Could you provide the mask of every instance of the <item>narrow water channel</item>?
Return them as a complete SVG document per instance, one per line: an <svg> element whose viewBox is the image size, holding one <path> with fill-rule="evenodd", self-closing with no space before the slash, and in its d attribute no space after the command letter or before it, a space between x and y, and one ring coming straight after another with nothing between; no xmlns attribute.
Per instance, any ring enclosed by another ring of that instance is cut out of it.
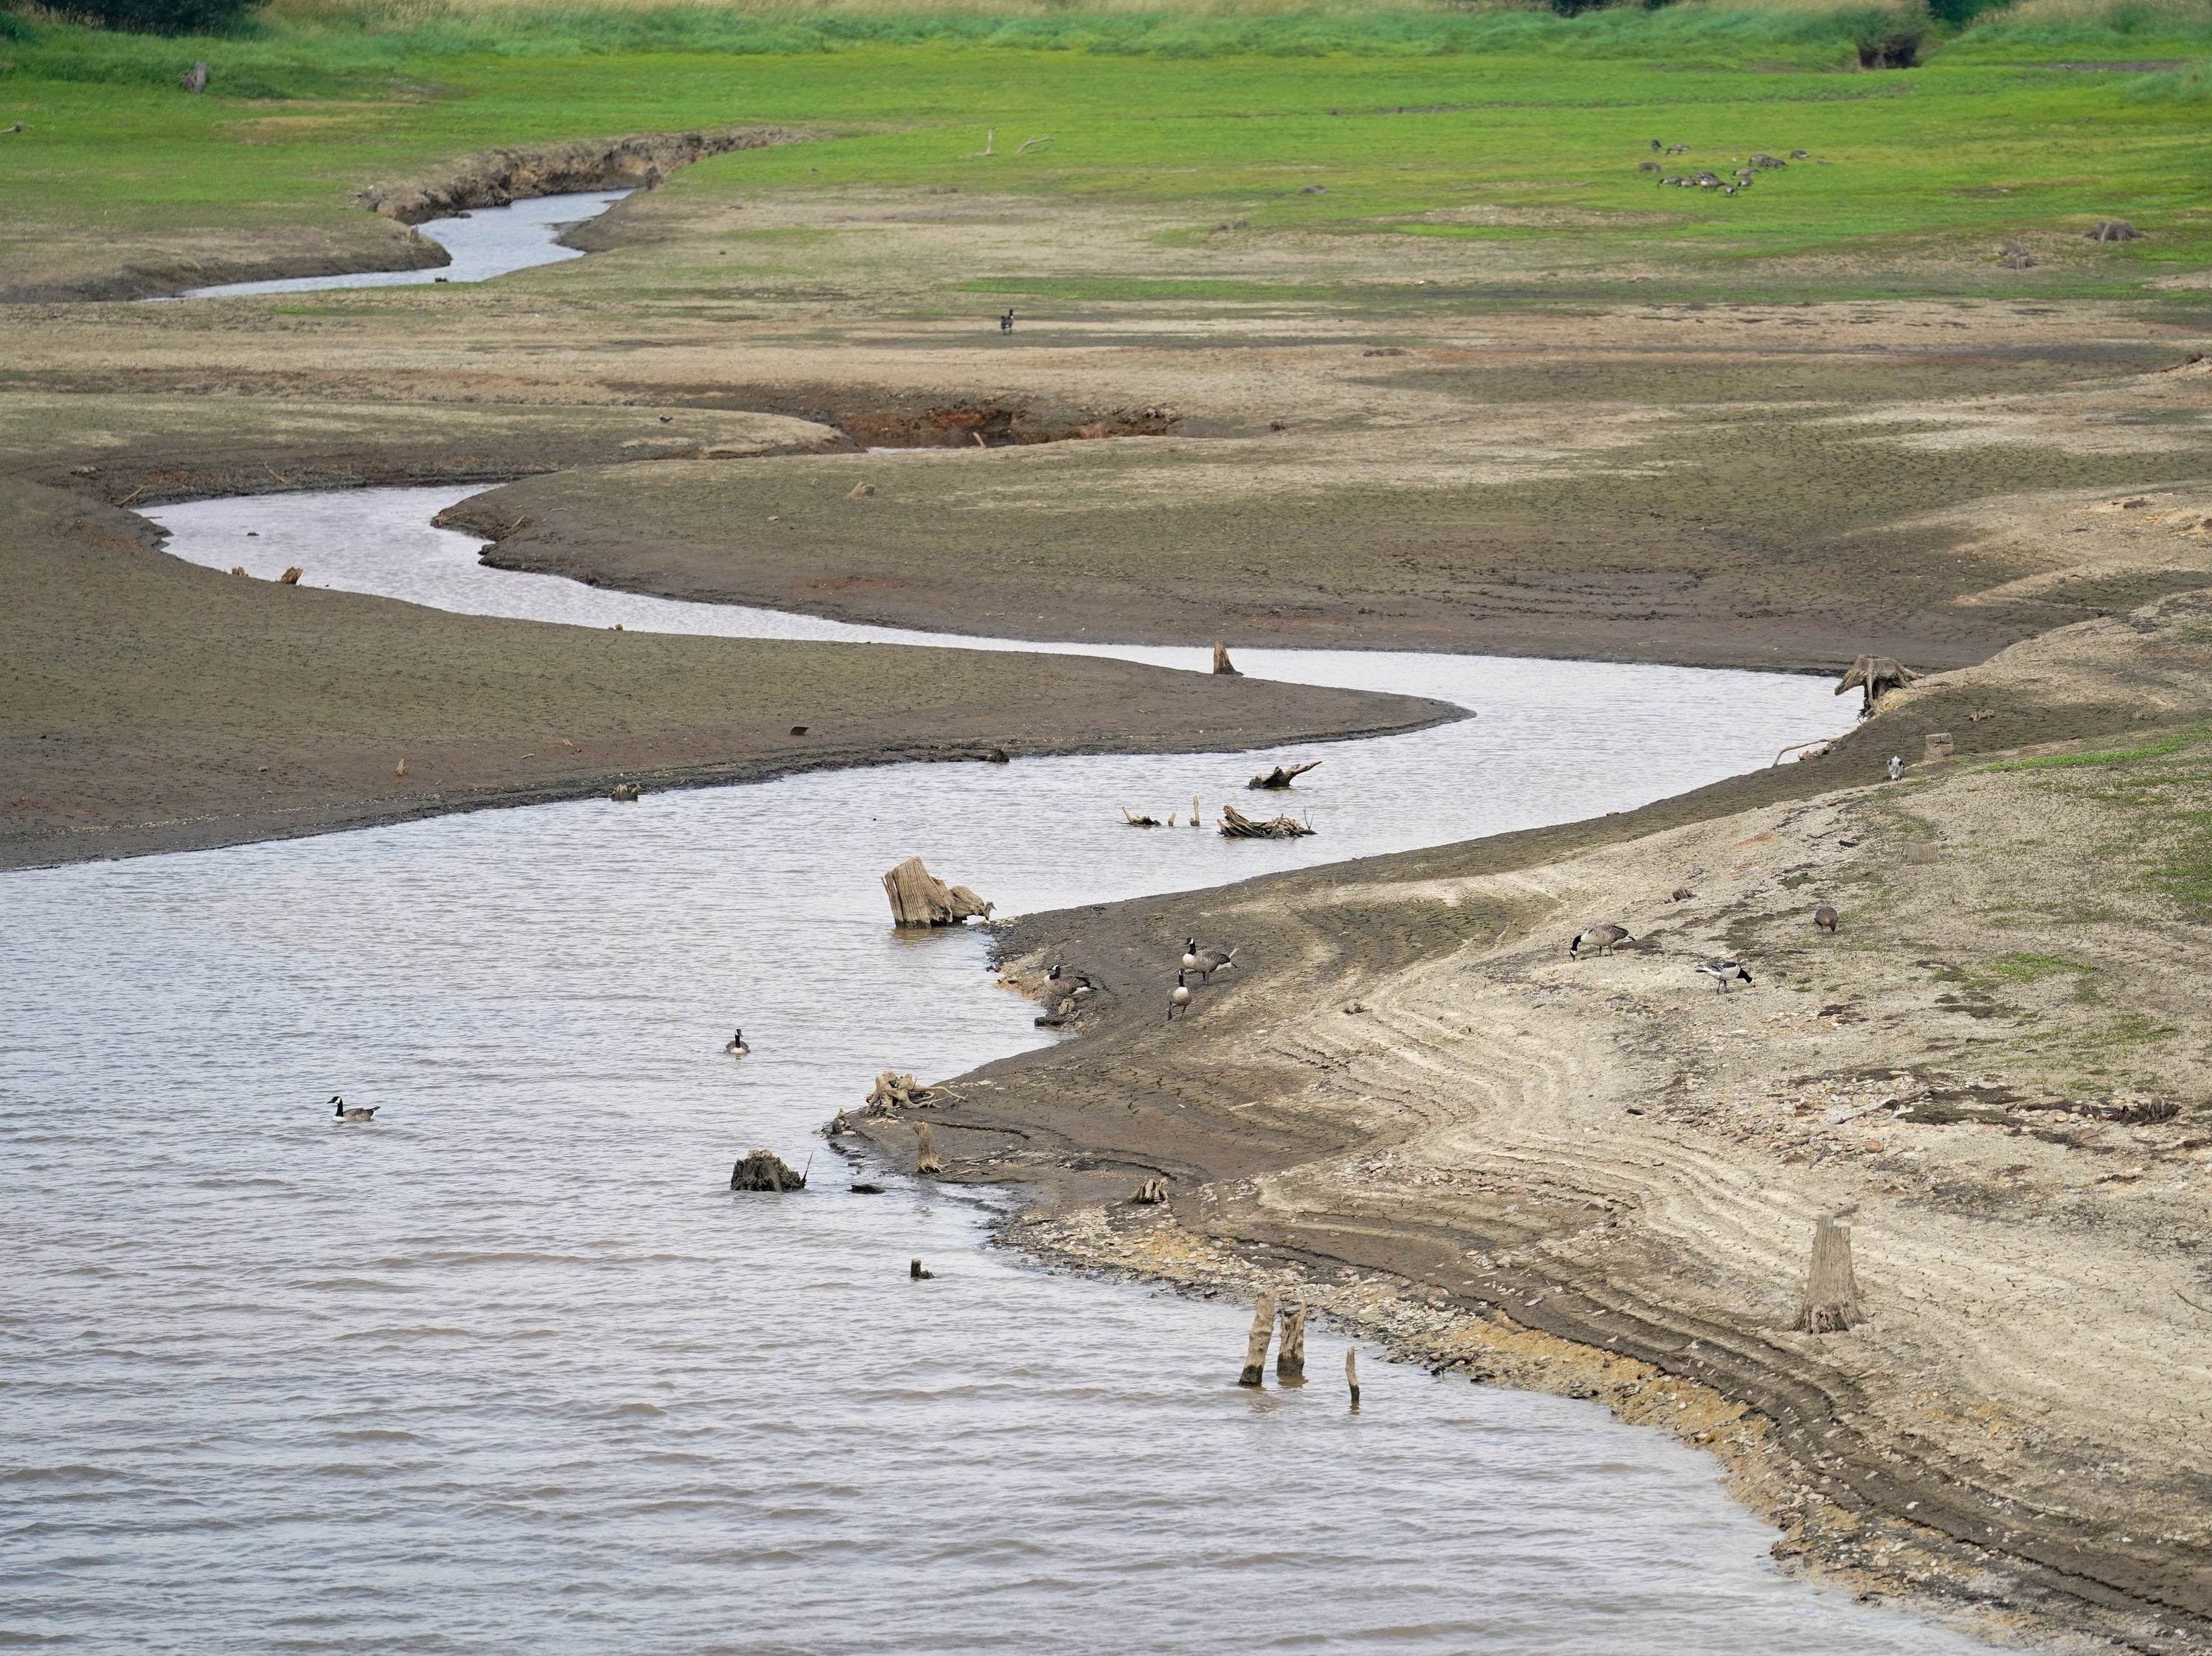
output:
<svg viewBox="0 0 2212 1656"><path fill-rule="evenodd" d="M1220 800L1263 755L1078 757L816 773L745 786L486 813L283 843L0 877L13 947L0 965L0 1149L12 1290L0 1301L0 1380L9 1402L0 1549L0 1626L15 1642L204 1651L1183 1651L1225 1646L1431 1652L1956 1652L1980 1647L1948 1629L1784 1577L1705 1458L1585 1404L1493 1390L1370 1360L1361 1416L1329 1385L1253 1394L1232 1385L1248 1309L1042 1272L987 1247L974 1200L902 1179L864 1197L811 1133L888 1065L939 1077L1042 1041L1028 1004L991 986L975 933L901 937L886 925L877 874L911 852L1018 910L1101 900L1632 804L1754 763L1841 722L1824 683L1759 675L1382 654L1264 652L1247 670L1447 695L1480 716L1413 735L1309 749L1316 839L1284 846L1121 828L1113 806ZM450 490L170 507L174 552L220 567L282 559L337 584L392 579L419 603L558 602L558 618L605 626L651 601L476 568L471 542L425 527ZM782 1198L732 1195L728 1164L756 1143L815 1162L812 1188ZM374 1129L332 1128L331 1093L380 1107ZM679 605L702 631L754 626L745 614ZM740 1021L757 1050L740 1064L718 1049Z"/></svg>
<svg viewBox="0 0 2212 1656"><path fill-rule="evenodd" d="M557 239L564 230L599 215L631 191L617 189L540 197L429 221L416 227L448 251L451 262L443 267L404 270L362 272L217 284L189 289L176 297L192 298L448 282L472 284L523 269L585 257L584 251L562 245Z"/></svg>

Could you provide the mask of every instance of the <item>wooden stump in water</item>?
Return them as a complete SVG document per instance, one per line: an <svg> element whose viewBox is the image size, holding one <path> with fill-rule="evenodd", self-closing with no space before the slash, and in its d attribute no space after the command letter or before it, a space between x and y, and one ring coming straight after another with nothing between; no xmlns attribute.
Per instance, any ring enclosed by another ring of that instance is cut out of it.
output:
<svg viewBox="0 0 2212 1656"><path fill-rule="evenodd" d="M1231 661L1225 643L1218 641L1213 645L1213 658L1212 671L1215 675L1228 676L1241 676Z"/></svg>
<svg viewBox="0 0 2212 1656"><path fill-rule="evenodd" d="M1303 1384L1304 1376L1304 1339L1307 1307L1302 1304L1284 1309L1281 1314L1281 1331L1278 1350L1276 1371L1279 1382Z"/></svg>
<svg viewBox="0 0 2212 1656"><path fill-rule="evenodd" d="M1296 777L1318 767L1322 761L1316 761L1277 767L1268 773L1254 776L1248 784L1248 788L1253 790L1288 790Z"/></svg>
<svg viewBox="0 0 2212 1656"><path fill-rule="evenodd" d="M896 926L925 927L956 925L970 917L988 918L995 906L982 900L966 887L949 886L929 872L919 857L915 856L882 877Z"/></svg>
<svg viewBox="0 0 2212 1656"><path fill-rule="evenodd" d="M1297 819L1285 815L1267 821L1247 818L1232 806L1224 805L1219 830L1224 837L1272 839L1286 839L1312 835L1316 831Z"/></svg>
<svg viewBox="0 0 2212 1656"><path fill-rule="evenodd" d="M939 1174L943 1169L935 1152L930 1130L926 1123L915 1122L915 1126L917 1136L917 1162L915 1169L916 1174Z"/></svg>
<svg viewBox="0 0 2212 1656"><path fill-rule="evenodd" d="M805 1188L805 1174L790 1168L781 1159L768 1149L754 1149L735 1163L731 1179L731 1189L739 1191L779 1192Z"/></svg>
<svg viewBox="0 0 2212 1656"><path fill-rule="evenodd" d="M1838 1222L1831 1214L1818 1217L1804 1302L1795 1325L1801 1331L1821 1333L1843 1331L1864 1319L1858 1301L1851 1254L1850 1226Z"/></svg>
<svg viewBox="0 0 2212 1656"><path fill-rule="evenodd" d="M1345 1360L1345 1369L1350 1396L1350 1408L1354 1413L1358 1410L1360 1404L1360 1390L1356 1365L1356 1350L1347 1346Z"/></svg>
<svg viewBox="0 0 2212 1656"><path fill-rule="evenodd" d="M1266 1360L1275 1318L1275 1299L1272 1294L1264 1293L1259 1297L1249 1338L1246 1361L1239 1378L1239 1385L1255 1387L1263 1385Z"/></svg>

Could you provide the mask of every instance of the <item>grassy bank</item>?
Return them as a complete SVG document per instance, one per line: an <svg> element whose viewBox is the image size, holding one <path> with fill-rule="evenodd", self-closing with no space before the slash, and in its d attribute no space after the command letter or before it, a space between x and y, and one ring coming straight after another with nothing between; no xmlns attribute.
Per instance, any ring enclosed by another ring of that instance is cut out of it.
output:
<svg viewBox="0 0 2212 1656"><path fill-rule="evenodd" d="M5 263L52 276L192 236L267 242L297 227L360 235L352 192L489 147L739 122L805 124L818 143L709 162L699 178L731 192L879 186L995 191L1174 209L1188 223L1159 232L1230 251L1258 237L1417 237L1486 245L1540 240L1566 292L1609 286L1625 261L1656 262L1713 289L1756 282L1768 294L1885 291L2125 293L2197 270L2212 256L2212 221L2197 189L2212 161L2192 59L2212 55L2212 7L2119 7L2072 14L2032 3L1954 33L1893 9L1684 4L1559 16L1545 10L951 10L309 5L291 0L229 39L123 36L2 13L0 124L25 124L7 139ZM1663 187L1638 170L1654 137L1689 148L1670 167L1729 173L1753 151L1811 153L1740 197ZM1142 271L1104 270L1069 299L1279 300L1286 294L1146 288ZM1863 71L1860 46L1904 30L1923 37L1923 68ZM2147 239L2089 250L2071 246L2101 215L2133 219ZM2002 238L2045 238L2035 271L1999 266ZM174 76L197 58L213 67L210 96L181 94ZM93 215L103 249L76 248ZM1009 270L1005 291L1039 292Z"/></svg>

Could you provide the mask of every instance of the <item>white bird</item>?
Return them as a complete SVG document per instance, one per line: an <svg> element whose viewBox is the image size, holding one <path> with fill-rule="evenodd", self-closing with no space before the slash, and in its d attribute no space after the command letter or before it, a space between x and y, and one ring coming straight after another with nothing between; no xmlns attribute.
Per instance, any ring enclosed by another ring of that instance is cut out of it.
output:
<svg viewBox="0 0 2212 1656"><path fill-rule="evenodd" d="M1740 962L1731 960L1708 962L1696 968L1699 973L1714 978L1718 992L1726 992L1731 983L1739 982L1749 986L1753 984L1752 976Z"/></svg>
<svg viewBox="0 0 2212 1656"><path fill-rule="evenodd" d="M732 1039L726 1046L725 1050L731 1057L738 1058L748 1055L750 1051L750 1046L743 1040L741 1027L733 1030Z"/></svg>
<svg viewBox="0 0 2212 1656"><path fill-rule="evenodd" d="M1192 996L1184 973L1178 970L1176 986L1170 994L1170 1005L1168 1017L1170 1022L1178 1010L1186 1010L1191 1003Z"/></svg>
<svg viewBox="0 0 2212 1656"><path fill-rule="evenodd" d="M1584 930L1571 942L1569 951L1571 958L1577 959L1585 948L1600 954L1610 954L1616 944L1634 940L1624 928L1613 924L1604 924Z"/></svg>
<svg viewBox="0 0 2212 1656"><path fill-rule="evenodd" d="M333 1120L341 1124L364 1124L371 1122L378 1107L347 1107L341 1095L334 1095L331 1101L334 1111Z"/></svg>

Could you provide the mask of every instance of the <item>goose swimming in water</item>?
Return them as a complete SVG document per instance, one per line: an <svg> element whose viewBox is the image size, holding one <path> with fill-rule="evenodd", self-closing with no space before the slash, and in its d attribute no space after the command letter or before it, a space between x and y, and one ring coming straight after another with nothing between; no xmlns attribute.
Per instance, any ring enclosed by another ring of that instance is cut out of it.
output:
<svg viewBox="0 0 2212 1656"><path fill-rule="evenodd" d="M371 1122L379 1107L347 1107L341 1095L334 1095L331 1101L334 1111L333 1120L342 1124L363 1124Z"/></svg>
<svg viewBox="0 0 2212 1656"><path fill-rule="evenodd" d="M734 1058L739 1058L750 1054L750 1047L743 1040L742 1028L733 1029L732 1038L726 1046L725 1050L727 1054Z"/></svg>
<svg viewBox="0 0 2212 1656"><path fill-rule="evenodd" d="M1611 954L1616 944L1634 940L1624 928L1613 924L1604 924L1584 930L1570 943L1569 951L1571 958L1578 959L1585 949L1600 954Z"/></svg>
<svg viewBox="0 0 2212 1656"><path fill-rule="evenodd" d="M1171 1022L1178 1010L1187 1011L1193 998L1184 972L1178 970L1176 985L1170 994L1170 1004L1168 1016Z"/></svg>
<svg viewBox="0 0 2212 1656"><path fill-rule="evenodd" d="M1737 961L1729 960L1709 962L1696 968L1699 973L1714 978L1718 992L1726 992L1732 983L1740 982L1749 986L1753 981L1748 971Z"/></svg>

